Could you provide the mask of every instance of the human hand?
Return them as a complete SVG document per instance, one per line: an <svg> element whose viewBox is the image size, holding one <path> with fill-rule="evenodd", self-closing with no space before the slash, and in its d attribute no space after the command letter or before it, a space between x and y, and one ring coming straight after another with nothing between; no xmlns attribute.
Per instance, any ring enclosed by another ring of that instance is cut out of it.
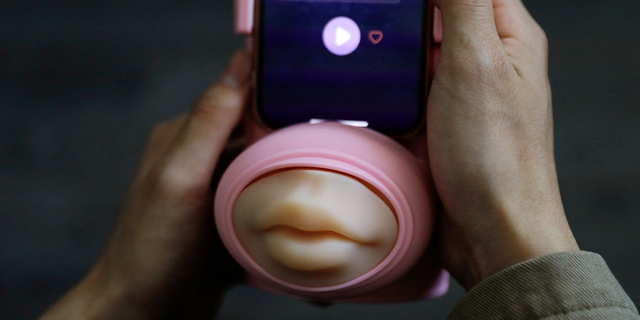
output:
<svg viewBox="0 0 640 320"><path fill-rule="evenodd" d="M212 210L212 181L219 159L232 132L240 120L247 97L251 64L248 52L239 52L232 59L226 72L217 83L206 91L188 114L157 126L152 133L114 231L98 261L87 277L44 315L42 319L55 319L94 318L98 319L201 318L210 319L216 308L223 290L241 277L242 271L225 250L215 231Z"/></svg>
<svg viewBox="0 0 640 320"><path fill-rule="evenodd" d="M543 31L530 15L520 0L435 0L442 12L444 32L439 65L433 83L427 107L427 132L429 161L436 189L442 202L442 211L438 223L438 243L444 265L458 281L468 289L494 273L525 260L557 252L579 250L566 220L558 185L554 156L551 93L547 72L547 41Z"/></svg>

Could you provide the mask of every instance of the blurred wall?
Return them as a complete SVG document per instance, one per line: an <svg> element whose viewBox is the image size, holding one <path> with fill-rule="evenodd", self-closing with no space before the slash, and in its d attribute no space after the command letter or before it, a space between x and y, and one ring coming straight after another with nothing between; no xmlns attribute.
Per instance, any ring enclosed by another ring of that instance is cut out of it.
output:
<svg viewBox="0 0 640 320"><path fill-rule="evenodd" d="M100 1L0 0L0 319L31 319L38 315L83 276L96 258L114 222L147 135L153 124L186 111L202 90L214 81L233 51L243 45L243 38L232 35L232 1ZM550 42L550 74L554 95L557 161L561 187L568 217L582 249L601 253L636 304L640 303L640 85L640 3L636 0L603 1L585 0L525 0L526 5L546 31ZM229 292L220 319L444 319L464 291L455 283L449 295L438 300L388 306L337 305L323 308L241 287Z"/></svg>

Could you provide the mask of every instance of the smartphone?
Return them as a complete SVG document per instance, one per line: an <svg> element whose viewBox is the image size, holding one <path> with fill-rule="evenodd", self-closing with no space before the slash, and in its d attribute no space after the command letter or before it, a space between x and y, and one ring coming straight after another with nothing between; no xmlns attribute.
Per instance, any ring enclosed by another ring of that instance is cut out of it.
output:
<svg viewBox="0 0 640 320"><path fill-rule="evenodd" d="M430 62L428 58L433 10L428 0L255 0L254 45L256 56L255 99L257 114L267 127L276 128L304 122L338 121L355 126L368 127L392 136L408 135L423 124Z"/></svg>

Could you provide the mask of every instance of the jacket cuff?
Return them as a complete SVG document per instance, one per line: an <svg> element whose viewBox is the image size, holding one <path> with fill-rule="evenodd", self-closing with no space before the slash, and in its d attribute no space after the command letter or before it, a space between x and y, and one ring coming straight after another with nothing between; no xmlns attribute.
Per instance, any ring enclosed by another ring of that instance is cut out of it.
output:
<svg viewBox="0 0 640 320"><path fill-rule="evenodd" d="M452 312L449 319L591 319L611 319L640 319L637 309L611 272L603 258L597 254L583 251L558 253L529 260L503 270L483 281L470 290Z"/></svg>

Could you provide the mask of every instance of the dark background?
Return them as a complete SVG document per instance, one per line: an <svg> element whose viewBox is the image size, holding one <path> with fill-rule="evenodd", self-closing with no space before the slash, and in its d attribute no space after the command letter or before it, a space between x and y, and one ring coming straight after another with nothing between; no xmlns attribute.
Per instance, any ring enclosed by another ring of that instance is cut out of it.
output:
<svg viewBox="0 0 640 320"><path fill-rule="evenodd" d="M231 0L191 1L66 1L0 0L0 319L32 319L80 279L94 261L113 224L148 133L153 124L186 111L202 90L215 80L233 51L243 45L243 38L232 35ZM557 162L562 192L569 220L582 249L601 253L637 305L640 301L640 129L640 2L636 0L525 0L528 7L547 32L550 43L550 75L554 93ZM220 319L444 319L463 292L456 284L446 297L431 301L383 306L339 305L321 308L290 299L270 295L247 287L236 288L228 294Z"/></svg>

